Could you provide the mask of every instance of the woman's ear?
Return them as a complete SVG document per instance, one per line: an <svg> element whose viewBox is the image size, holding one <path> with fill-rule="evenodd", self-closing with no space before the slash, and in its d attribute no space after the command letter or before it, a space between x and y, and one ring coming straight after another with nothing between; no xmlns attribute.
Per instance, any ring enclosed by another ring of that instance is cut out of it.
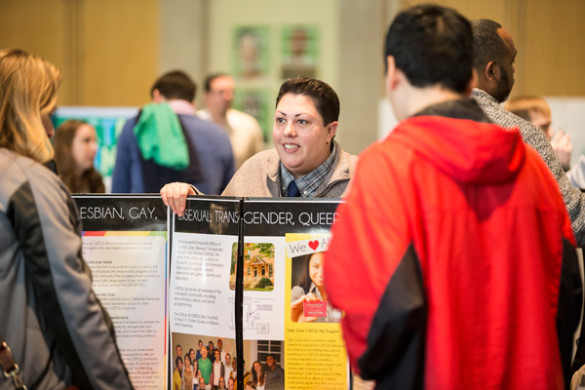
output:
<svg viewBox="0 0 585 390"><path fill-rule="evenodd" d="M334 121L327 125L326 132L327 130L327 143L329 144L333 138L336 134L338 126L338 121Z"/></svg>

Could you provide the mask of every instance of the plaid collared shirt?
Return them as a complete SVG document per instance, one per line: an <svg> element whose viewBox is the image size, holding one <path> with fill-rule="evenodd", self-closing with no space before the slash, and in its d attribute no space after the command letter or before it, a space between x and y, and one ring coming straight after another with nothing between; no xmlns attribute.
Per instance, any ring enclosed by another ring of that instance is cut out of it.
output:
<svg viewBox="0 0 585 390"><path fill-rule="evenodd" d="M300 196L308 198L312 197L317 189L331 172L338 151L333 142L333 150L330 156L318 167L306 175L296 179L294 178L293 174L288 171L281 162L280 164L281 186L281 193L285 195L289 184L294 180L300 192Z"/></svg>
<svg viewBox="0 0 585 390"><path fill-rule="evenodd" d="M284 370L278 365L272 370L266 366L265 369L265 390L284 390Z"/></svg>

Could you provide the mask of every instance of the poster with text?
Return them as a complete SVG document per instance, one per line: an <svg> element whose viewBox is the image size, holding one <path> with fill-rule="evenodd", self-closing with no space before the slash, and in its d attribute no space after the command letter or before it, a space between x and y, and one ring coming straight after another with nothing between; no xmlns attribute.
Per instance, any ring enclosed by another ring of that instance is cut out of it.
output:
<svg viewBox="0 0 585 390"><path fill-rule="evenodd" d="M349 381L348 370L348 360L342 336L340 322L343 313L331 307L324 288L323 267L324 255L329 245L330 235L316 234L287 234L285 247L286 257L286 288L285 343L287 347L285 355L286 389L322 389L326 390L347 389ZM315 350L319 353L306 355L308 350Z"/></svg>
<svg viewBox="0 0 585 390"><path fill-rule="evenodd" d="M180 382L179 388L187 388L192 389L194 385L201 386L219 386L221 382L227 384L233 363L231 358L236 358L236 341L235 294L233 289L235 285L234 258L237 254L240 224L240 200L226 197L196 197L187 199L186 209L182 217L173 216L171 226L172 237L171 266L169 289L169 319L171 332L173 384Z"/></svg>
<svg viewBox="0 0 585 390"><path fill-rule="evenodd" d="M244 231L244 245L243 264L244 268L243 327L245 370L251 373L249 380L258 387L270 383L270 387L276 389L305 389L313 387L295 386L302 383L289 380L289 374L295 378L302 371L306 376L307 352L318 360L320 344L315 342L316 338L309 339L311 345L299 355L300 351L295 345L296 340L287 338L288 329L285 325L290 317L290 302L286 303L290 293L290 277L287 270L287 260L286 237L290 234L328 234L331 226L335 220L339 200L299 199L267 199L251 198L245 200L243 213ZM289 340L293 342L292 349L288 344ZM260 378L265 376L265 384Z"/></svg>
<svg viewBox="0 0 585 390"><path fill-rule="evenodd" d="M83 256L91 270L93 278L93 289L112 318L115 327L117 343L133 383L136 389L164 389L166 381L166 284L167 262L167 211L159 196L144 196L74 195L82 221Z"/></svg>

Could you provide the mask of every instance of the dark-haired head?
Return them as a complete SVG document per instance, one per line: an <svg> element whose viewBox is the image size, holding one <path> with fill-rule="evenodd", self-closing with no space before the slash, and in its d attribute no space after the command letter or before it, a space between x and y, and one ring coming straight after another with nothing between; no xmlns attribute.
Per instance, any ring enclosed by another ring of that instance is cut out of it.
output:
<svg viewBox="0 0 585 390"><path fill-rule="evenodd" d="M336 93L330 85L320 80L304 77L297 77L285 81L281 86L276 101L276 107L284 94L290 94L306 96L310 98L321 117L325 126L338 120L340 109L339 99Z"/></svg>
<svg viewBox="0 0 585 390"><path fill-rule="evenodd" d="M196 84L184 71L176 70L164 74L157 79L150 90L151 96L154 96L154 91L158 90L163 97L168 100L178 99L193 102L196 96Z"/></svg>
<svg viewBox="0 0 585 390"><path fill-rule="evenodd" d="M478 73L479 87L494 97L497 101L502 102L506 100L512 90L514 83L514 66L516 51L512 38L504 28L498 23L492 20L486 19L479 19L471 22L472 26L474 50L475 55L474 62L474 67Z"/></svg>
<svg viewBox="0 0 585 390"><path fill-rule="evenodd" d="M492 20L486 19L480 19L471 21L473 34L474 52L474 68L480 72L483 70L489 61L500 60L504 57L508 50L505 44L499 35L498 30L503 27L498 23Z"/></svg>
<svg viewBox="0 0 585 390"><path fill-rule="evenodd" d="M403 72L412 86L422 88L434 85L439 85L457 93L464 93L468 88L472 75L473 53L473 44L471 26L468 20L460 14L456 10L435 5L418 5L405 10L399 13L390 26L386 36L385 49L385 59L393 55L396 68Z"/></svg>

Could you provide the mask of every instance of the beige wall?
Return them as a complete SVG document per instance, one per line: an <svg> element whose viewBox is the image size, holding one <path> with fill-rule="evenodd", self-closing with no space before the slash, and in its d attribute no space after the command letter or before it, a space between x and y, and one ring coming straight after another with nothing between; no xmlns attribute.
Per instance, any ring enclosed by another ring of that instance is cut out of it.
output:
<svg viewBox="0 0 585 390"><path fill-rule="evenodd" d="M12 0L1 0L0 5L0 47L18 47L42 56L56 64L65 75L59 105L127 106L143 104L148 98L149 88L158 72L159 44L158 4L157 0Z"/></svg>
<svg viewBox="0 0 585 390"><path fill-rule="evenodd" d="M41 2L33 0L1 0L0 5L0 48L14 47L30 51L48 59L66 73L70 72L66 55L66 41L67 31L65 27L67 16L65 2L56 0L49 0ZM63 92L64 99L68 100L68 92ZM66 79L65 83L70 82Z"/></svg>
<svg viewBox="0 0 585 390"><path fill-rule="evenodd" d="M82 73L80 87L80 105L141 105L148 101L150 87L158 74L159 45L158 0L86 0L81 2L83 5L81 14L82 22L81 50L80 57Z"/></svg>

